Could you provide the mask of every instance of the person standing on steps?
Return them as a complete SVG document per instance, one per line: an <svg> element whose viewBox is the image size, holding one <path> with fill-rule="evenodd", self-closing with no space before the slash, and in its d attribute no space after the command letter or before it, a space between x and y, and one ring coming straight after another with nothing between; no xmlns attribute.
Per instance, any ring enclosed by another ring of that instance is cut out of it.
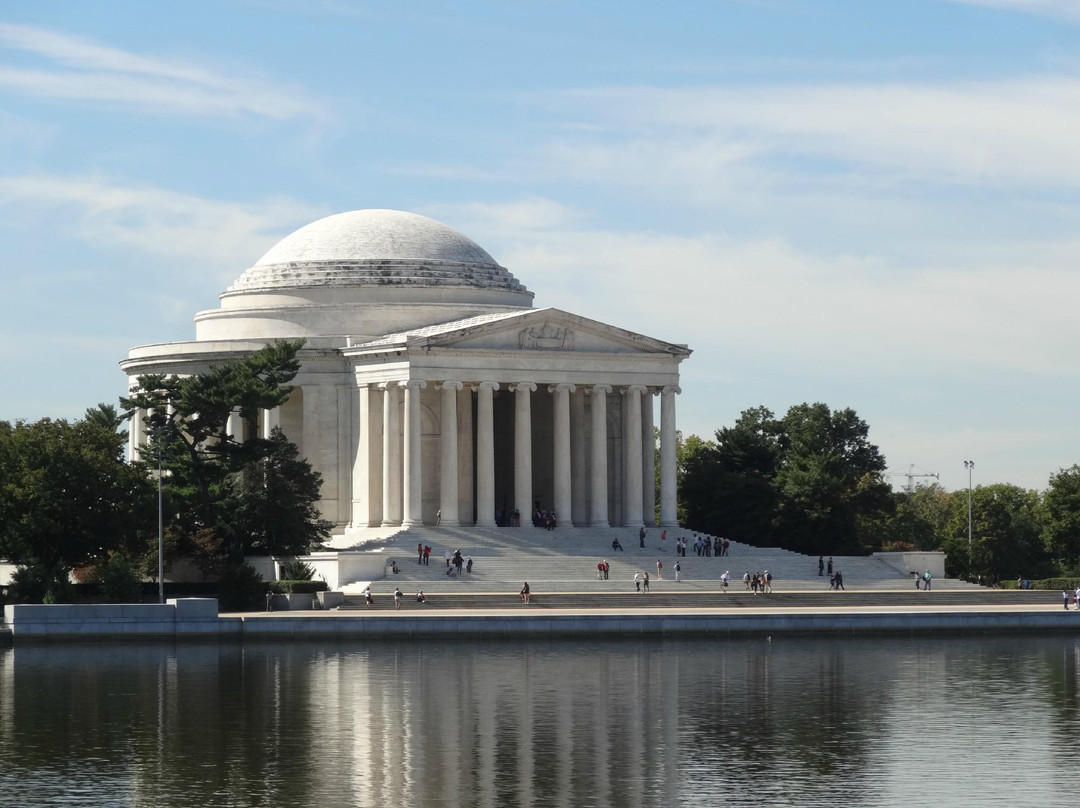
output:
<svg viewBox="0 0 1080 808"><path fill-rule="evenodd" d="M522 600L526 605L530 604L531 598L531 590L529 585L527 581L525 581L521 590L519 594Z"/></svg>
<svg viewBox="0 0 1080 808"><path fill-rule="evenodd" d="M657 571L657 576L658 580L663 580L662 570L663 566L661 559L657 559L656 563Z"/></svg>
<svg viewBox="0 0 1080 808"><path fill-rule="evenodd" d="M675 578L675 582L681 582L681 564L677 560L674 566Z"/></svg>
<svg viewBox="0 0 1080 808"><path fill-rule="evenodd" d="M424 548L422 543L418 543L418 548L417 546L418 554L418 564L423 564Z"/></svg>
<svg viewBox="0 0 1080 808"><path fill-rule="evenodd" d="M641 571L636 571L633 579L635 587L637 593L641 593Z"/></svg>
<svg viewBox="0 0 1080 808"><path fill-rule="evenodd" d="M649 585L650 581L648 572L647 571L643 573L642 583L644 592L647 593L649 592Z"/></svg>
<svg viewBox="0 0 1080 808"><path fill-rule="evenodd" d="M830 557L827 564L827 571L830 577L833 573L833 566L834 566L832 557Z"/></svg>
<svg viewBox="0 0 1080 808"><path fill-rule="evenodd" d="M924 574L924 591L931 591L931 586L932 576L930 571L926 570Z"/></svg>
<svg viewBox="0 0 1080 808"><path fill-rule="evenodd" d="M466 561L466 570L467 574L471 576L472 571L473 567L473 560L471 556L469 556Z"/></svg>
<svg viewBox="0 0 1080 808"><path fill-rule="evenodd" d="M818 565L818 573L819 577L823 577L825 564L822 556L819 556Z"/></svg>
<svg viewBox="0 0 1080 808"><path fill-rule="evenodd" d="M640 548L643 549L645 548L645 539L647 531L645 527L641 527L639 531L639 540Z"/></svg>
<svg viewBox="0 0 1080 808"><path fill-rule="evenodd" d="M394 605L395 610L400 610L403 593L398 586L395 590L393 594L395 607Z"/></svg>

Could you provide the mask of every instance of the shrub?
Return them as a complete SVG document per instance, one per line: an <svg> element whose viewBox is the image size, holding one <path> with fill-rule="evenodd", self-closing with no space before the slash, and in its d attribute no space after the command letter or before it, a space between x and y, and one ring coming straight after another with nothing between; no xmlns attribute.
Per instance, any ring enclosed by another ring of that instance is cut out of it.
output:
<svg viewBox="0 0 1080 808"><path fill-rule="evenodd" d="M19 566L13 574L9 588L9 597L13 603L65 603L72 601L72 589L69 579L69 569L61 563L52 568L38 562L23 566Z"/></svg>
<svg viewBox="0 0 1080 808"><path fill-rule="evenodd" d="M95 567L90 579L98 585L100 597L104 603L141 603L142 583L131 562L124 554L115 553Z"/></svg>
<svg viewBox="0 0 1080 808"><path fill-rule="evenodd" d="M310 581L314 579L315 573L315 568L304 562L295 559L281 564L279 576L281 581Z"/></svg>
<svg viewBox="0 0 1080 808"><path fill-rule="evenodd" d="M256 570L249 564L243 562L226 565L223 569L218 582L218 591L219 607L221 611L243 611L258 608L265 596L266 584Z"/></svg>
<svg viewBox="0 0 1080 808"><path fill-rule="evenodd" d="M293 594L312 594L321 591L325 591L329 588L326 582L322 580L317 581L307 580L282 580L277 583L287 586L287 591Z"/></svg>

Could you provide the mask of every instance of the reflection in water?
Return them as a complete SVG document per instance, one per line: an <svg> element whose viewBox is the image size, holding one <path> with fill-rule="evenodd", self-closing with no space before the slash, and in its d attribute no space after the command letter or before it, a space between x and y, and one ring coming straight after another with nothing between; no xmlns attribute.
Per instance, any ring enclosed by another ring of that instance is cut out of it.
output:
<svg viewBox="0 0 1080 808"><path fill-rule="evenodd" d="M333 805L620 806L747 804L806 806L997 803L1057 805L1080 788L1079 642L1051 635L1043 638L822 640L747 640L475 643L97 645L18 648L0 653L0 793L13 804L221 806Z"/></svg>

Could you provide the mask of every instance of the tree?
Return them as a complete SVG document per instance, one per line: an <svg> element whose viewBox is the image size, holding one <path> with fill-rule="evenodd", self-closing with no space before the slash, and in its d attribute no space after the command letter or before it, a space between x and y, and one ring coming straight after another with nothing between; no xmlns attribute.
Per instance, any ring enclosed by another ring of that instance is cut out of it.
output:
<svg viewBox="0 0 1080 808"><path fill-rule="evenodd" d="M265 456L247 465L229 478L226 488L232 524L228 534L244 538L243 554L297 555L326 540L330 534L332 523L321 519L316 506L322 479L300 455L296 446L288 441L281 429L274 429Z"/></svg>
<svg viewBox="0 0 1080 808"><path fill-rule="evenodd" d="M868 426L850 409L834 411L819 403L793 406L781 420L764 406L744 411L734 425L717 430L715 447L693 454L684 470L681 489L689 526L753 544L782 546L805 552L838 552L856 550L873 544L862 525L889 513L893 505L889 487L881 477L886 462L877 447L868 441Z"/></svg>
<svg viewBox="0 0 1080 808"><path fill-rule="evenodd" d="M1007 484L977 486L972 493L972 536L970 557L968 551L967 507L954 509L948 528L949 536L943 548L947 554L947 573L992 582L1020 577L1033 578L1052 571L1042 543L1042 505L1038 492Z"/></svg>
<svg viewBox="0 0 1080 808"><path fill-rule="evenodd" d="M329 524L317 518L321 479L279 429L272 438L239 439L228 431L230 415L237 411L249 435L256 435L260 410L276 408L285 402L293 389L288 385L300 368L297 355L304 341L276 341L244 359L217 366L191 377L144 375L137 378L137 391L120 403L129 418L146 409L149 440L146 457L161 459L171 525L182 546L207 573L219 573L223 565L238 563L245 554L277 552L299 553L329 535Z"/></svg>
<svg viewBox="0 0 1080 808"><path fill-rule="evenodd" d="M1061 469L1050 477L1049 484L1044 497L1046 520L1043 536L1045 547L1050 554L1061 561L1066 570L1075 571L1080 564L1080 466L1075 464L1067 469Z"/></svg>
<svg viewBox="0 0 1080 808"><path fill-rule="evenodd" d="M115 424L105 425L88 413L88 418L72 423L62 420L43 419L34 423L0 423L0 554L22 565L48 571L50 576L63 577L73 567L88 566L105 559L114 551L137 554L148 541L156 521L154 491L143 470L123 463L124 437L115 431Z"/></svg>

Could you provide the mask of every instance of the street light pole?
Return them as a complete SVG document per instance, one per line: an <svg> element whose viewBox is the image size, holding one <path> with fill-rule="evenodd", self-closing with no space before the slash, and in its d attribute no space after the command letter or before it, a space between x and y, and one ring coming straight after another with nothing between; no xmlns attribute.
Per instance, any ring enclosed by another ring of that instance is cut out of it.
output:
<svg viewBox="0 0 1080 808"><path fill-rule="evenodd" d="M163 577L163 515L162 474L163 470L162 457L162 451L163 447L159 443L158 452L158 478L157 482L158 492L158 578L159 604L165 604Z"/></svg>
<svg viewBox="0 0 1080 808"><path fill-rule="evenodd" d="M972 475L975 464L973 460L964 460L964 467L969 471L968 502L968 541L969 573L970 575L971 567L972 537Z"/></svg>

